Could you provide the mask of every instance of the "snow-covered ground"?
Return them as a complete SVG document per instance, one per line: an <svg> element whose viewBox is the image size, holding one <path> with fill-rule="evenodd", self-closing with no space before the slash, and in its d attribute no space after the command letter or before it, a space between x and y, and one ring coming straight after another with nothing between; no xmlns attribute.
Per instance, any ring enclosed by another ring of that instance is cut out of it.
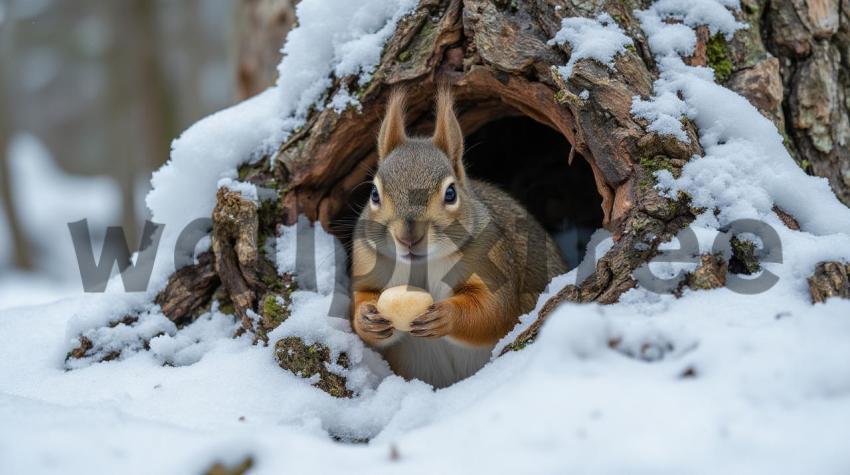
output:
<svg viewBox="0 0 850 475"><path fill-rule="evenodd" d="M850 468L850 373L850 302L834 301L819 306L776 304L753 309L749 298L714 292L695 293L677 301L634 295L633 302L610 307L566 306L553 315L535 345L497 359L470 379L440 391L392 376L353 400L336 400L276 366L271 350L229 338L229 328L206 328L210 342L199 361L186 366L166 367L151 352L68 372L61 365L69 315L85 313L90 305L84 299L7 312L0 319L0 467L3 473L189 473L222 459L233 461L252 454L259 474L297 471L361 473L462 473L479 472L508 473L600 472L617 473L846 473ZM643 362L608 349L608 339L616 335L637 351L644 340L673 349L658 362ZM375 437L369 444L346 444L333 441L328 435ZM397 448L398 460L390 460L391 447ZM695 377L680 377L691 367Z"/></svg>
<svg viewBox="0 0 850 475"><path fill-rule="evenodd" d="M763 265L780 279L769 291L750 296L725 289L687 292L679 299L636 288L613 306L565 304L550 316L538 339L526 349L496 358L475 376L441 391L391 375L379 357L360 342L343 319L326 316L333 300L334 240L316 228L317 290L294 292L292 316L270 335L270 341L294 334L350 354L351 368L344 371L357 398L335 399L276 366L271 347L253 346L248 338L231 339L235 323L215 309L179 332L149 303L174 266L168 251L158 255L150 293L128 295L112 284L107 294L69 299L50 304L0 310L0 473L199 473L218 460L235 465L248 455L256 461L252 473L316 472L375 473L590 473L850 473L850 300L810 305L805 279L819 260L850 260L850 211L835 200L824 180L806 176L786 153L776 129L743 99L713 83L710 69L686 67L678 57L693 48L693 25L704 23L728 35L740 27L728 12L737 2L660 0L638 16L663 69L652 98L635 98L633 112L651 121L656 132L677 135L680 114L695 121L706 156L690 161L679 178L658 173L660 193L691 192L695 202L709 210L693 227L704 252L722 227L740 218L764 220L778 231L783 247L783 261ZM147 201L155 221L166 224L160 247L171 249L181 228L193 219L210 215L218 185L252 193L236 181L236 167L296 127L310 107L339 107L340 97L330 97L316 84L330 73L370 75L382 45L400 17L416 4L407 0L301 0L299 26L289 38L319 49L311 58L306 49L287 46L278 86L255 98L199 122L175 141L171 161L156 174ZM608 63L627 43L609 18L566 21L556 41L568 41L585 57ZM94 364L83 360L68 372L63 359L81 331L97 342L131 348L119 360ZM276 242L279 271L293 271L295 232L287 228ZM772 211L774 203L797 217L804 231L787 230ZM145 310L137 326L101 327L131 310ZM690 265L652 264L657 275L671 274ZM551 283L549 293L576 279L575 270ZM137 342L160 332L147 351ZM684 26L660 21L671 16L684 19ZM323 34L329 27L340 33L331 38ZM592 32L605 31L601 43Z"/></svg>

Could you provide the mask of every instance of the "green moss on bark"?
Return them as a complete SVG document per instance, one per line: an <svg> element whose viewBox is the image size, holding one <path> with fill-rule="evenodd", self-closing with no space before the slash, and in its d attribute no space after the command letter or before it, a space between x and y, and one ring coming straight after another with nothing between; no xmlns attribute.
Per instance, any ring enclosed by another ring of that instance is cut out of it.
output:
<svg viewBox="0 0 850 475"><path fill-rule="evenodd" d="M639 162L643 170L643 175L639 182L640 186L646 188L650 188L655 186L657 182L655 175L656 172L663 170L669 171L676 176L679 171L674 165L673 160L664 155L656 155L651 157L647 156L641 158Z"/></svg>
<svg viewBox="0 0 850 475"><path fill-rule="evenodd" d="M736 274L743 274L748 275L756 273L760 270L760 265L756 254L757 248L753 242L746 240L741 240L734 236L730 241L732 249L732 255L730 259L729 266L730 272Z"/></svg>
<svg viewBox="0 0 850 475"><path fill-rule="evenodd" d="M723 83L731 76L733 69L733 64L727 42L723 34L717 33L710 38L706 45L706 50L708 65L714 70L717 83Z"/></svg>
<svg viewBox="0 0 850 475"><path fill-rule="evenodd" d="M331 372L327 367L332 363L345 368L349 367L348 356L343 353L333 362L330 350L325 346L318 343L308 345L299 337L287 337L278 341L275 346L275 353L279 366L303 378L312 378L318 374L318 380L312 385L335 397L352 397L353 393L346 387L345 377Z"/></svg>

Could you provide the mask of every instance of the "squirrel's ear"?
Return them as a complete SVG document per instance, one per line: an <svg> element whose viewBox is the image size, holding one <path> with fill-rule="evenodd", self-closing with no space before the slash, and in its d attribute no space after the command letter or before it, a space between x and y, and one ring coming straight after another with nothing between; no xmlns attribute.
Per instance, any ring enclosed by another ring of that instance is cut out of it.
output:
<svg viewBox="0 0 850 475"><path fill-rule="evenodd" d="M451 160L457 176L460 180L464 180L465 172L462 160L464 147L462 130L455 114L453 104L453 98L449 86L441 86L438 91L437 100L437 106L435 130L432 140L435 146L444 152Z"/></svg>
<svg viewBox="0 0 850 475"><path fill-rule="evenodd" d="M392 152L397 147L406 141L404 103L405 99L404 92L398 88L392 92L387 104L386 112L380 130L378 140L378 146L379 160L384 158Z"/></svg>

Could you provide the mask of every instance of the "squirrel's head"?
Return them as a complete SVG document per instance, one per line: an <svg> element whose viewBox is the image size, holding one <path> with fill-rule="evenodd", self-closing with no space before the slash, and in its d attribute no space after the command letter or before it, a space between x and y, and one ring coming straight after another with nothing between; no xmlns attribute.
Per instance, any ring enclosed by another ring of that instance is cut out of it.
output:
<svg viewBox="0 0 850 475"><path fill-rule="evenodd" d="M453 109L453 99L448 87L438 90L435 130L432 137L408 137L405 130L404 95L400 90L391 95L379 135L377 145L379 157L378 168L374 178L370 197L363 213L363 217L376 224L377 228L390 235L394 245L390 247L399 257L411 260L450 254L458 248L458 238L452 239L452 232L458 233L458 224L468 231L474 224L472 195L467 185L462 157L464 148L462 131Z"/></svg>

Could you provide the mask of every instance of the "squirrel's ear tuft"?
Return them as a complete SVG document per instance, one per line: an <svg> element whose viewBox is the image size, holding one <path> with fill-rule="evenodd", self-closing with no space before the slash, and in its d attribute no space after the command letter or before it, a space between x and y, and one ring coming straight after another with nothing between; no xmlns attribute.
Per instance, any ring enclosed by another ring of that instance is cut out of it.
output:
<svg viewBox="0 0 850 475"><path fill-rule="evenodd" d="M405 95L402 89L397 89L392 92L388 101L385 115L380 130L378 140L378 146L379 160L384 158L390 154L393 150L407 140L407 136L405 130Z"/></svg>
<svg viewBox="0 0 850 475"><path fill-rule="evenodd" d="M450 87L447 84L439 88L437 96L437 106L435 130L432 140L435 146L444 152L451 160L456 174L460 181L464 179L465 173L462 159L464 150L463 133L454 111L454 103Z"/></svg>

